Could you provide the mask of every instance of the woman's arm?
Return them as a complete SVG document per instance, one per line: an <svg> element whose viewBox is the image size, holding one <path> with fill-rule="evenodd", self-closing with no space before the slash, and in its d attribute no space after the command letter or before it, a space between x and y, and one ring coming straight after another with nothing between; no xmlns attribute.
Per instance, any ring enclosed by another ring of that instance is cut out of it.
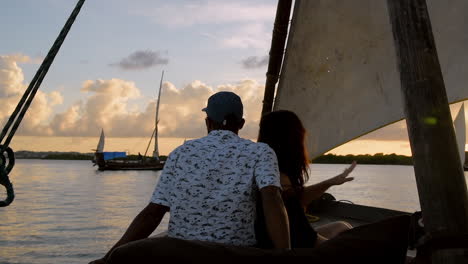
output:
<svg viewBox="0 0 468 264"><path fill-rule="evenodd" d="M355 178L347 176L352 172L356 165L356 160L351 165L351 166L345 169L344 172L336 176L316 184L309 186L305 187L301 198L301 202L303 206L307 206L313 201L319 199L325 191L326 191L331 187L335 185L340 185L346 182L351 181Z"/></svg>

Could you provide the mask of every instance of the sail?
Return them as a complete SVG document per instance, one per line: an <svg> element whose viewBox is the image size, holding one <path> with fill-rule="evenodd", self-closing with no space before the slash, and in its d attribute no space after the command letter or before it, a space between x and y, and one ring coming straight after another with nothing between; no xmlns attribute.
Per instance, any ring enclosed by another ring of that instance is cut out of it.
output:
<svg viewBox="0 0 468 264"><path fill-rule="evenodd" d="M296 0L293 15L291 27L274 105L275 110L284 109L296 112L303 121L308 133L308 146L310 157L315 157L351 140L377 129L404 118L404 113L396 55L386 0L340 0L312 1ZM453 0L447 1L427 0L434 34L448 95L449 102L456 102L468 98L468 90L465 85L468 80L468 37L468 30L466 16L468 12L468 0Z"/></svg>
<svg viewBox="0 0 468 264"><path fill-rule="evenodd" d="M155 125L154 136L155 140L155 144L153 153L153 157L158 160L159 160L158 138L158 131L159 113L160 100L161 96L162 84L164 75L164 71L163 70L160 82L160 86L159 89L157 102L156 106Z"/></svg>
<svg viewBox="0 0 468 264"><path fill-rule="evenodd" d="M464 105L463 103L454 121L455 133L456 133L457 143L459 149L461 162L462 162L462 166L465 162L465 155L466 135L466 125L465 112Z"/></svg>
<svg viewBox="0 0 468 264"><path fill-rule="evenodd" d="M96 152L103 152L104 148L105 140L104 132L103 129L102 129L100 137L96 150Z"/></svg>

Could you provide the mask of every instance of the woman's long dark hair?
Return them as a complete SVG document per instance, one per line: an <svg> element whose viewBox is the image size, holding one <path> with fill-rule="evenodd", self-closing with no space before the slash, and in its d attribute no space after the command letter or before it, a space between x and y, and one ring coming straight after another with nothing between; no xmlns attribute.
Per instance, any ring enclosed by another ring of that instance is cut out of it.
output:
<svg viewBox="0 0 468 264"><path fill-rule="evenodd" d="M309 166L309 162L305 145L305 135L306 131L297 115L291 111L283 110L271 112L263 116L260 122L260 127L258 141L268 144L276 153L278 160L280 172L285 173L288 177L295 191L299 194L301 194L305 183L309 178L308 170Z"/></svg>

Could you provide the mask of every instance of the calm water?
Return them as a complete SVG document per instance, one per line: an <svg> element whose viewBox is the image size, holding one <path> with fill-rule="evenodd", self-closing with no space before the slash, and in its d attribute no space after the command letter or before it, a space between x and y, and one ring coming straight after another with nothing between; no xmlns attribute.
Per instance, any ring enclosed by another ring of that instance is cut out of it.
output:
<svg viewBox="0 0 468 264"><path fill-rule="evenodd" d="M102 256L121 236L132 219L147 203L160 172L97 172L89 161L64 161L18 160L11 177L16 190L16 199L10 207L0 209L0 263L85 263ZM388 166L358 165L353 174L355 181L329 189L339 199L345 199L362 204L408 211L419 210L419 205L412 166ZM335 175L342 171L347 165L326 165L314 164L312 168L311 183ZM155 232L155 234L167 228L167 217ZM0 191L1 199L4 199L4 191Z"/></svg>

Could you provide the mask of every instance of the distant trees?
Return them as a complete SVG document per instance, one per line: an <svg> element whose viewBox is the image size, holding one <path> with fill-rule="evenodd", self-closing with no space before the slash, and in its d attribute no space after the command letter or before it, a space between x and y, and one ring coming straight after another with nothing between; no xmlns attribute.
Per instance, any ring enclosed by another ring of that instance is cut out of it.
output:
<svg viewBox="0 0 468 264"><path fill-rule="evenodd" d="M93 158L93 156L88 154L74 153L59 153L55 154L51 154L47 155L41 159L56 160L92 160Z"/></svg>
<svg viewBox="0 0 468 264"><path fill-rule="evenodd" d="M413 161L411 156L398 155L394 153L392 154L385 155L382 153L378 153L373 155L365 154L367 155L345 155L345 156L330 154L320 156L312 160L312 163L323 164L349 164L356 160L358 164L377 164L400 165L412 165Z"/></svg>
<svg viewBox="0 0 468 264"><path fill-rule="evenodd" d="M365 154L367 155L343 155L345 156L331 154L323 155L312 160L312 163L323 164L349 164L356 160L358 164L376 164L399 165L413 165L412 157L408 156L393 154L384 155L383 153L378 153L373 155ZM17 158L30 159L40 159L63 160L93 160L94 153L63 152L43 152L17 151ZM128 160L151 159L153 157L140 157L137 155L129 155L124 158L116 158L120 160ZM168 156L160 156L160 161L165 161ZM468 159L468 152L467 154L467 161Z"/></svg>

